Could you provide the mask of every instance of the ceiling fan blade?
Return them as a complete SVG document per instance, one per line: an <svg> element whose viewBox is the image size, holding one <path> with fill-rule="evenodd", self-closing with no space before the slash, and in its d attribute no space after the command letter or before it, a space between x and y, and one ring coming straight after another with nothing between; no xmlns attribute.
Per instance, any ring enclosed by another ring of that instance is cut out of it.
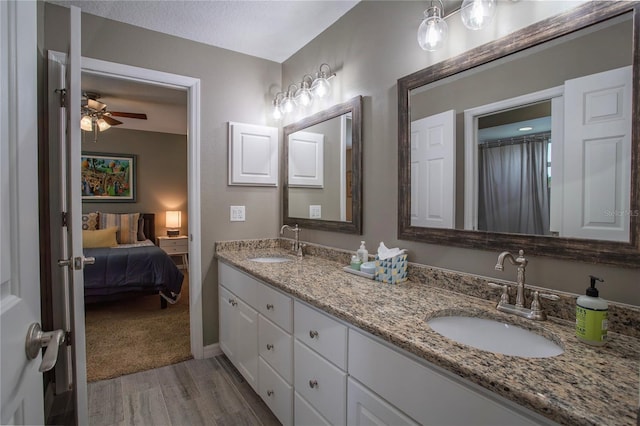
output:
<svg viewBox="0 0 640 426"><path fill-rule="evenodd" d="M102 111L106 109L107 105L93 99L87 99L87 106L92 109L96 111Z"/></svg>
<svg viewBox="0 0 640 426"><path fill-rule="evenodd" d="M127 118L143 119L145 120L147 119L147 115L143 113L134 113L124 112L110 111L111 116L115 116Z"/></svg>
<svg viewBox="0 0 640 426"><path fill-rule="evenodd" d="M114 119L108 115L102 115L102 118L111 126L113 126L123 124L121 121Z"/></svg>

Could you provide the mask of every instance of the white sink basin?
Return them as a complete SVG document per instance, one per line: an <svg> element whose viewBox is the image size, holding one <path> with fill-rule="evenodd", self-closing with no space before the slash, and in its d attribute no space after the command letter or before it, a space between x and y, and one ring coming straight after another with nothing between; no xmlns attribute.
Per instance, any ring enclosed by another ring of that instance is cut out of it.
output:
<svg viewBox="0 0 640 426"><path fill-rule="evenodd" d="M436 332L456 342L486 351L508 355L532 358L541 358L557 356L564 352L562 348L554 342L544 337L523 328L495 320L482 318L463 316L443 316L428 320L427 324Z"/></svg>
<svg viewBox="0 0 640 426"><path fill-rule="evenodd" d="M280 257L275 256L271 257L264 257L250 258L249 260L256 262L263 263L276 263L287 262L292 261L292 259L287 257Z"/></svg>

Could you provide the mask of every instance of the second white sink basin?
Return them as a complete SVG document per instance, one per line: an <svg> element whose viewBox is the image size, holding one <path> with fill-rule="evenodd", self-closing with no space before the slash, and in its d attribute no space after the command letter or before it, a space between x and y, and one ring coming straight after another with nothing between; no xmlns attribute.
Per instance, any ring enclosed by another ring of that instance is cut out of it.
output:
<svg viewBox="0 0 640 426"><path fill-rule="evenodd" d="M268 257L259 257L248 259L255 262L264 263L276 263L287 262L292 261L292 259L287 257L270 256Z"/></svg>
<svg viewBox="0 0 640 426"><path fill-rule="evenodd" d="M428 320L427 324L436 332L454 341L486 351L508 355L532 358L541 358L557 356L565 352L558 344L540 335L520 327L495 320L475 317L461 316L443 316Z"/></svg>

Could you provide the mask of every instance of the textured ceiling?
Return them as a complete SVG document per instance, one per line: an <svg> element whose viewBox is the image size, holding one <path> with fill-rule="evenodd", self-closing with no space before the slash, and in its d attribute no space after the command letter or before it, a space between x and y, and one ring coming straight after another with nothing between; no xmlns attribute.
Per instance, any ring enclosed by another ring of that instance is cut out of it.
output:
<svg viewBox="0 0 640 426"><path fill-rule="evenodd" d="M270 0L256 1L234 0L196 1L173 0L132 1L46 0L52 3L66 6L71 5L78 6L84 12L160 32L282 63L327 28L358 3L359 0L313 0L279 1Z"/></svg>

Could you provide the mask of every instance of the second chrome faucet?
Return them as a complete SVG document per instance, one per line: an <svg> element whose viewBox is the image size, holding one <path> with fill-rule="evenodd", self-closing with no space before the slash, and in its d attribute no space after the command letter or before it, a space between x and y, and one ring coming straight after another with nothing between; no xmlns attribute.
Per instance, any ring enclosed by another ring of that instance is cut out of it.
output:
<svg viewBox="0 0 640 426"><path fill-rule="evenodd" d="M512 265L517 266L516 295L515 304L511 304L509 299L508 286L489 283L491 287L498 287L503 289L502 295L497 307L498 311L506 312L534 320L546 320L546 315L541 306L539 300L540 296L552 300L557 300L558 296L552 294L540 293L537 291L533 291L533 297L530 308L525 308L525 298L524 294L525 288L525 269L528 263L527 259L524 256L524 251L520 250L517 257L506 251L499 254L495 269L499 271L504 271L504 261L508 260Z"/></svg>

